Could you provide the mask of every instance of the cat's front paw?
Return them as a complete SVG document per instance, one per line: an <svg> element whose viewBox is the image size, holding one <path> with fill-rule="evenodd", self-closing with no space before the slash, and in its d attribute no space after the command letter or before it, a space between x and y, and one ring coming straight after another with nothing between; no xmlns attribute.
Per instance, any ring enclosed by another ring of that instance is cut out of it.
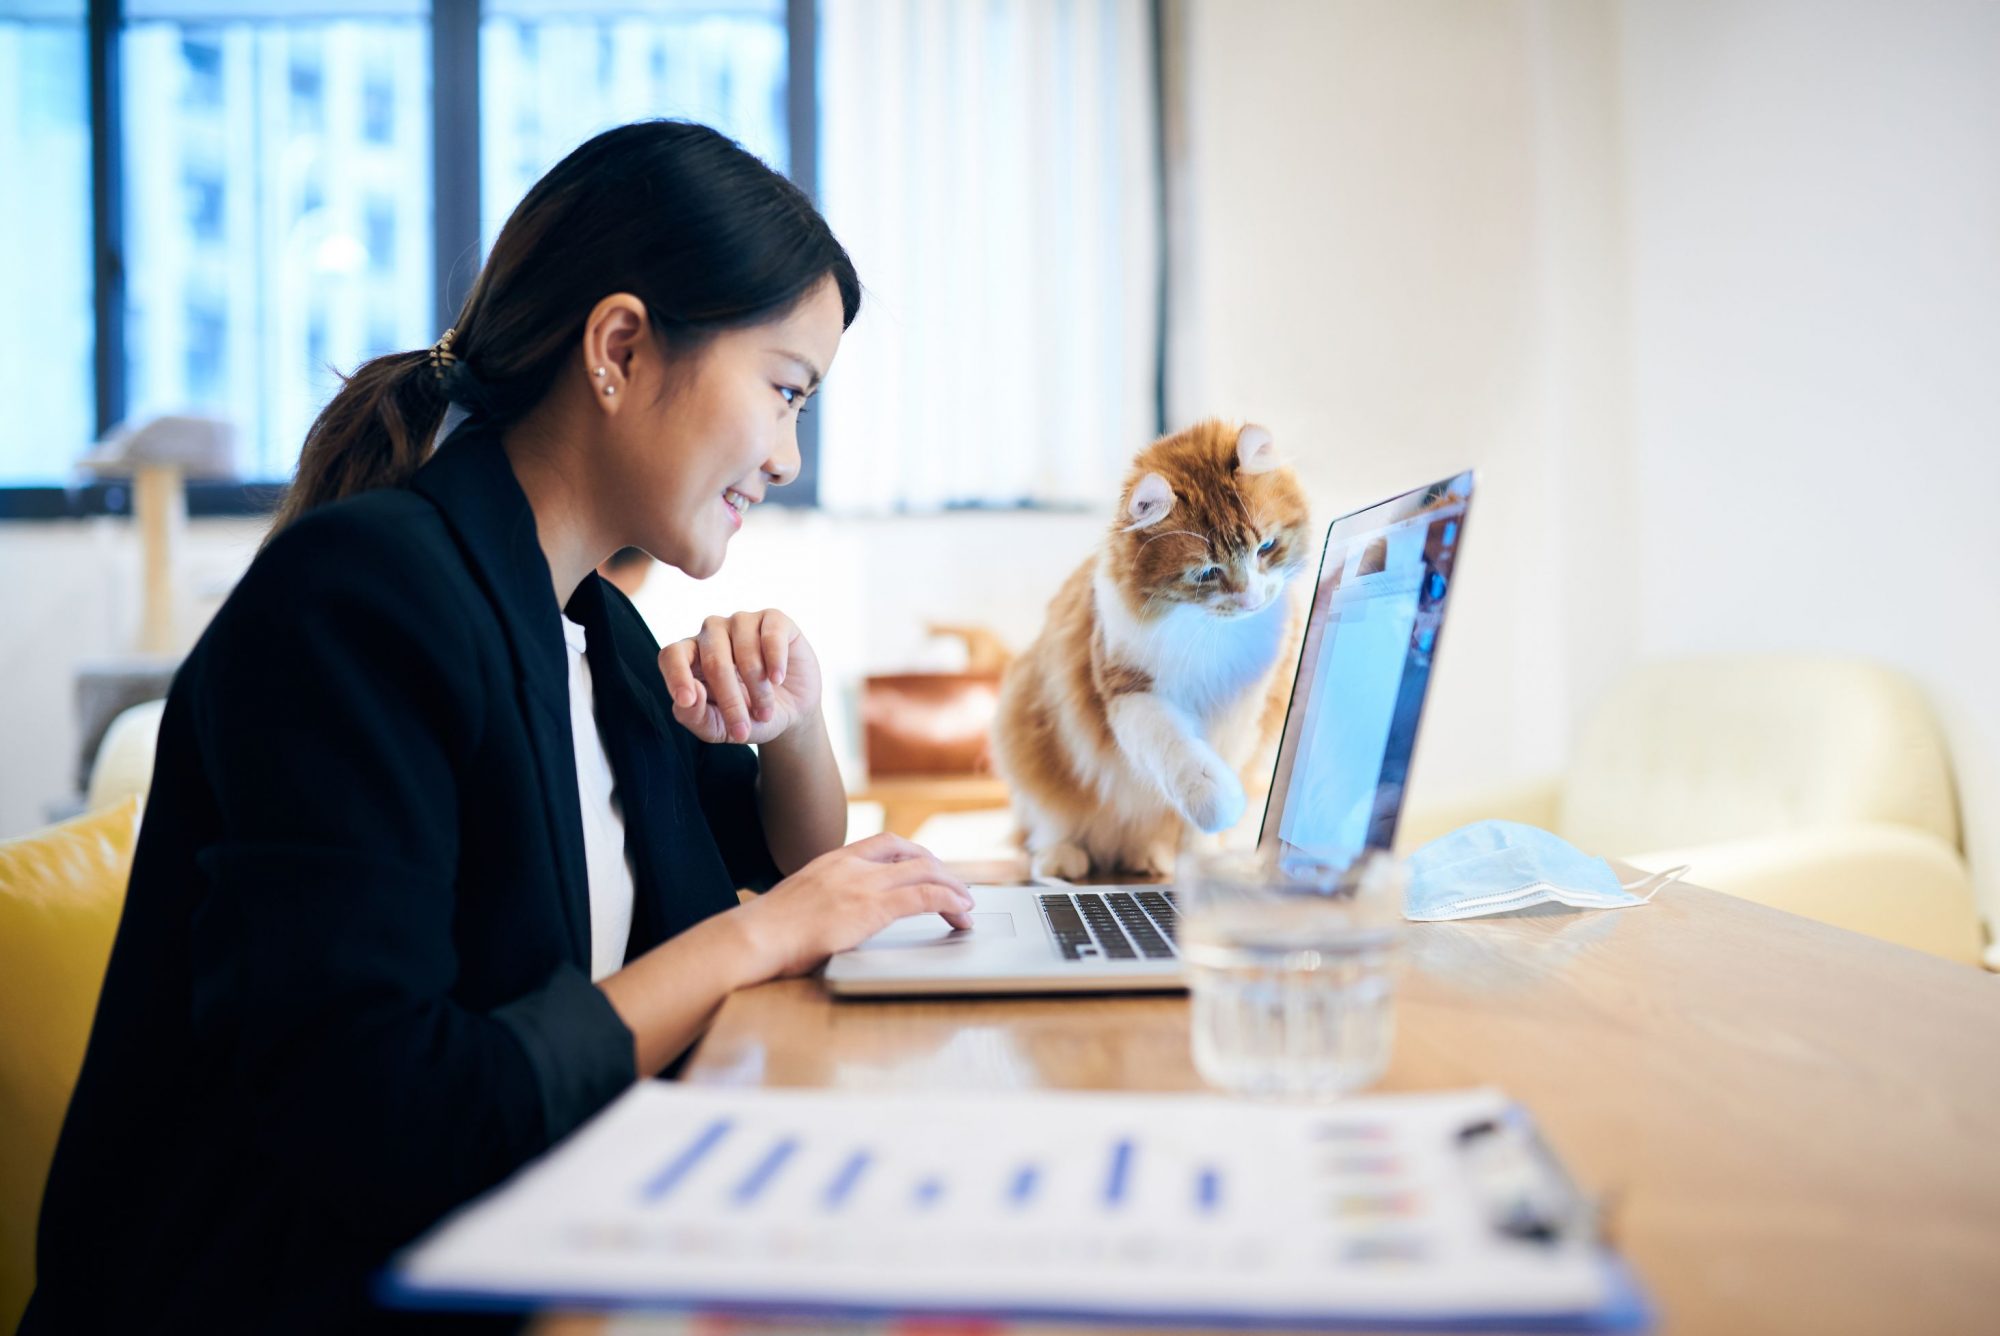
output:
<svg viewBox="0 0 2000 1336"><path fill-rule="evenodd" d="M1240 781L1218 758L1212 756L1184 770L1179 787L1179 808L1185 819L1201 831L1212 834L1229 829L1241 819L1247 807L1247 797Z"/></svg>
<svg viewBox="0 0 2000 1336"><path fill-rule="evenodd" d="M1080 846L1065 842L1032 853L1030 860L1030 876L1037 879L1044 878L1067 881L1076 881L1087 876L1090 869L1089 856Z"/></svg>

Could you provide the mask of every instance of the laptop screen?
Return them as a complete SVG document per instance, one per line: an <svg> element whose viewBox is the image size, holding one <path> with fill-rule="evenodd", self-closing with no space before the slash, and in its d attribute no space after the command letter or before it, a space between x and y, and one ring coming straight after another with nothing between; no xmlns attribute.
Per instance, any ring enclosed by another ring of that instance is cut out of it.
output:
<svg viewBox="0 0 2000 1336"><path fill-rule="evenodd" d="M1473 481L1469 472L1341 518L1329 530L1259 843L1277 840L1281 853L1344 861L1366 848L1391 846Z"/></svg>

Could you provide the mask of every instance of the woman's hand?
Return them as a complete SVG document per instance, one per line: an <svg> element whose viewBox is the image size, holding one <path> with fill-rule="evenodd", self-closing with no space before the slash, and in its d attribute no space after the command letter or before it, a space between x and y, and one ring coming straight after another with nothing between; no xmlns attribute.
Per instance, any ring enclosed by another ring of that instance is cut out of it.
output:
<svg viewBox="0 0 2000 1336"><path fill-rule="evenodd" d="M823 854L766 893L730 912L739 915L760 963L762 977L790 977L808 972L831 954L852 947L903 916L936 911L955 929L971 928L972 898L964 883L927 850L903 838L885 832Z"/></svg>
<svg viewBox="0 0 2000 1336"><path fill-rule="evenodd" d="M776 610L708 617L697 635L668 645L659 653L659 668L673 699L675 719L705 742L765 743L780 736L801 721L816 716L821 698L821 671L811 647L788 616Z"/></svg>

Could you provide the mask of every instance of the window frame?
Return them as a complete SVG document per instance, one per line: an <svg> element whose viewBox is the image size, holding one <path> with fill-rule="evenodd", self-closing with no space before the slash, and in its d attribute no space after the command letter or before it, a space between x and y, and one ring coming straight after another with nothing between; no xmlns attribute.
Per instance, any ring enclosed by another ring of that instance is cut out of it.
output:
<svg viewBox="0 0 2000 1336"><path fill-rule="evenodd" d="M432 170L437 330L447 329L470 287L480 260L480 0L432 0L429 6L432 72ZM125 0L87 0L85 8L90 148L95 425L99 438L124 418L127 401L125 342L125 289L119 40L127 19ZM811 198L817 199L818 133L817 13L815 0L784 0L787 41L786 115L790 178ZM132 514L131 486L119 480L88 483L0 486L0 521L72 519ZM237 482L191 481L185 485L191 517L266 515L273 511L288 479L262 479ZM795 483L773 492L770 500L792 507L815 507L818 499L818 423L809 415L799 422L801 471Z"/></svg>

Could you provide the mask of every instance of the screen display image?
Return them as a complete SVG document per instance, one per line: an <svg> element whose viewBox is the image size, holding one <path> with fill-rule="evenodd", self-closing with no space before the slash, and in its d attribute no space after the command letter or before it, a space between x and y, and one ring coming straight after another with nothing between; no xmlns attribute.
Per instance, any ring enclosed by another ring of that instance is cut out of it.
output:
<svg viewBox="0 0 2000 1336"><path fill-rule="evenodd" d="M1469 472L1335 521L1324 552L1273 783L1274 803L1262 838L1278 840L1280 853L1341 862L1368 848L1388 848L1393 838L1473 480Z"/></svg>

